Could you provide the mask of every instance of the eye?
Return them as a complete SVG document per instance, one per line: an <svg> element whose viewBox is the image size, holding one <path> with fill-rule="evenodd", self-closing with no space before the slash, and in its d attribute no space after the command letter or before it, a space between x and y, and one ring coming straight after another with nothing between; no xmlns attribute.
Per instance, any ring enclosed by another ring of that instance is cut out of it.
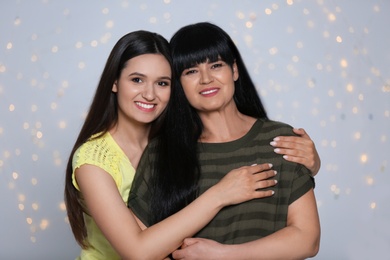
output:
<svg viewBox="0 0 390 260"><path fill-rule="evenodd" d="M159 84L157 85L162 86L170 86L170 82L168 81L161 81L157 83Z"/></svg>
<svg viewBox="0 0 390 260"><path fill-rule="evenodd" d="M142 79L138 77L134 77L136 78L133 78L130 80L136 83L141 83L142 81Z"/></svg>
<svg viewBox="0 0 390 260"><path fill-rule="evenodd" d="M193 69L187 69L183 71L183 75L188 75L195 74L197 71Z"/></svg>
<svg viewBox="0 0 390 260"><path fill-rule="evenodd" d="M215 63L213 64L212 64L211 68L213 69L222 67L223 65L223 63Z"/></svg>

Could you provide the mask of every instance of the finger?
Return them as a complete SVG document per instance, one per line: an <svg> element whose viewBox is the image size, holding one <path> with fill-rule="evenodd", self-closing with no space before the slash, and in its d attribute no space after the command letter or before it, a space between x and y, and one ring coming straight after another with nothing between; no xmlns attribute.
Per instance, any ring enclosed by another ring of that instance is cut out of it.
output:
<svg viewBox="0 0 390 260"><path fill-rule="evenodd" d="M254 194L254 198L264 198L269 197L275 194L276 193L272 190L259 190Z"/></svg>
<svg viewBox="0 0 390 260"><path fill-rule="evenodd" d="M197 241L197 239L193 238L186 238L185 240L184 238L183 244L182 248L183 246L183 248L191 245L196 243Z"/></svg>
<svg viewBox="0 0 390 260"><path fill-rule="evenodd" d="M311 139L309 135L307 133L303 128L293 128L293 132L299 135L304 138L309 139Z"/></svg>
<svg viewBox="0 0 390 260"><path fill-rule="evenodd" d="M251 174L255 174L261 172L269 170L273 167L273 165L269 163L266 163L262 164L254 164L250 166L246 166L242 167L242 170L247 171Z"/></svg>

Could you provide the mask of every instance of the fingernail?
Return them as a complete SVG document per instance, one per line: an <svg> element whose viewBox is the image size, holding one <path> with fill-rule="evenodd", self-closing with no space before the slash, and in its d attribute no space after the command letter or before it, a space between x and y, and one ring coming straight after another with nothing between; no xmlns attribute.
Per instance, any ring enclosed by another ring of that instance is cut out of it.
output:
<svg viewBox="0 0 390 260"><path fill-rule="evenodd" d="M276 137L272 140L277 141L281 140L280 139L279 137Z"/></svg>
<svg viewBox="0 0 390 260"><path fill-rule="evenodd" d="M256 166L258 164L253 164L250 166Z"/></svg>
<svg viewBox="0 0 390 260"><path fill-rule="evenodd" d="M276 180L274 180L275 184L279 182Z"/></svg>
<svg viewBox="0 0 390 260"><path fill-rule="evenodd" d="M269 163L270 164L268 164L271 169L273 167L273 165Z"/></svg>
<svg viewBox="0 0 390 260"><path fill-rule="evenodd" d="M288 159L288 156L287 155L283 155L283 157L284 159Z"/></svg>
<svg viewBox="0 0 390 260"><path fill-rule="evenodd" d="M270 142L271 147L272 146L275 146L277 144L275 143L277 142L274 141Z"/></svg>
<svg viewBox="0 0 390 260"><path fill-rule="evenodd" d="M277 173L277 171L274 171L274 175L278 174Z"/></svg>
<svg viewBox="0 0 390 260"><path fill-rule="evenodd" d="M278 148L274 149L275 154L276 153L279 153L281 151L279 150L281 149Z"/></svg>
<svg viewBox="0 0 390 260"><path fill-rule="evenodd" d="M272 190L272 195L276 194L274 193L276 192Z"/></svg>

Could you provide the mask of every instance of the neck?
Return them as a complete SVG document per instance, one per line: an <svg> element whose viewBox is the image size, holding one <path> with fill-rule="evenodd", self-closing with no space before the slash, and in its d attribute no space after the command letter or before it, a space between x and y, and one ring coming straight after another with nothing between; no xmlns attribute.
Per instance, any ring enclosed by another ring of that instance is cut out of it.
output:
<svg viewBox="0 0 390 260"><path fill-rule="evenodd" d="M227 142L239 139L247 133L253 125L257 119L240 113L236 107L232 109L225 109L221 111L214 111L209 113L205 113L199 112L199 115L202 121L204 128L201 136L199 141L209 143Z"/></svg>
<svg viewBox="0 0 390 260"><path fill-rule="evenodd" d="M125 124L119 122L109 131L115 141L123 151L126 155L134 167L135 169L137 166L140 158L145 148L148 143L148 138L151 126L150 124L129 124L131 123Z"/></svg>

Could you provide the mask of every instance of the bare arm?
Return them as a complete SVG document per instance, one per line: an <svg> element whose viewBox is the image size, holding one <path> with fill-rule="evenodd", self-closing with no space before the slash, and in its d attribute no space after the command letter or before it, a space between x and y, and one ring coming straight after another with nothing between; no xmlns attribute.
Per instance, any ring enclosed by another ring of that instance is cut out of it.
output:
<svg viewBox="0 0 390 260"><path fill-rule="evenodd" d="M272 191L258 191L256 190L275 185L275 180L266 180L275 174L267 163L262 165L249 166L234 170L229 173L217 184L212 187L184 209L161 222L145 230L141 230L136 220L125 204L111 176L101 168L91 165L84 165L77 169L75 173L77 181L91 215L108 240L123 259L161 259L180 246L185 237L190 237L204 226L225 206L242 202L248 200L272 195Z"/></svg>
<svg viewBox="0 0 390 260"><path fill-rule="evenodd" d="M317 151L314 143L304 129L301 128L297 129L293 128L294 133L298 134L300 136L279 136L274 139L271 145L275 147L275 152L279 154L283 154L285 159L289 161L299 163L303 165L311 171L313 177L317 174L319 170L321 165L321 161Z"/></svg>
<svg viewBox="0 0 390 260"><path fill-rule="evenodd" d="M267 259L304 259L316 255L319 249L320 231L319 219L313 190L311 190L290 205L288 211L287 226L284 228L266 237L247 243L236 245L224 245L211 240L198 238L189 238L184 241L183 249L175 251L173 255L175 259L201 259L205 260L210 259Z"/></svg>

